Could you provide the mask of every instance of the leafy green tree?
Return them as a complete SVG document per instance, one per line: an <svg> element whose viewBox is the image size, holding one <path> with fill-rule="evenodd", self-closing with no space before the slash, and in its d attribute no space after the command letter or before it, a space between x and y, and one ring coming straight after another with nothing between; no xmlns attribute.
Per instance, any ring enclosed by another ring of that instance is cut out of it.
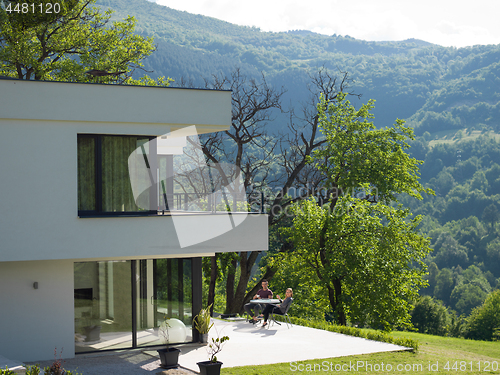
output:
<svg viewBox="0 0 500 375"><path fill-rule="evenodd" d="M500 165L494 162L490 169L488 169L485 173L488 183L489 188L488 193L493 195L494 194L500 194Z"/></svg>
<svg viewBox="0 0 500 375"><path fill-rule="evenodd" d="M460 315L468 316L472 310L474 308L482 304L487 296L491 291L491 286L488 280L481 270L481 269L474 265L470 265L467 269L462 271L459 267L456 268L457 276L456 278L457 282L450 295L449 302L450 307L452 308Z"/></svg>
<svg viewBox="0 0 500 375"><path fill-rule="evenodd" d="M431 296L433 295L437 280L437 275L439 274L439 270L435 262L431 262L428 266L428 274L426 277L428 284L428 286L422 289L421 288L420 294L423 295L427 295Z"/></svg>
<svg viewBox="0 0 500 375"><path fill-rule="evenodd" d="M472 309L482 304L486 298L487 294L480 286L472 283L465 283L459 285L454 288L450 296L450 304L453 309L456 310L459 315L467 316L471 313Z"/></svg>
<svg viewBox="0 0 500 375"><path fill-rule="evenodd" d="M482 220L485 222L490 224L490 227L491 231L489 232L493 232L495 224L497 223L500 218L500 214L497 207L494 203L492 203L484 209L482 216Z"/></svg>
<svg viewBox="0 0 500 375"><path fill-rule="evenodd" d="M398 194L404 193L421 199L421 192L432 193L418 182L418 166L420 162L410 157L405 151L408 146L406 139L413 139L413 132L400 119L390 128L377 129L368 119L374 118L370 111L374 106L372 99L357 110L350 104L344 93L339 93L335 101L328 102L323 97L318 105L320 127L326 139L325 146L315 151L311 160L324 177L324 194L315 202L310 200L294 208L295 218L293 228L289 233L294 246L293 256L300 258L307 267L307 272L315 277L327 294L337 322L343 325L347 324L347 320L389 329L395 325L409 325L410 301L417 296L418 289L425 284L423 277L426 267L422 260L430 250L427 240L417 232L416 228L420 221L419 217L410 220L410 212L399 206L390 206Z"/></svg>
<svg viewBox="0 0 500 375"><path fill-rule="evenodd" d="M441 301L436 300L429 296L425 296L418 299L411 313L411 321L414 327L421 333L425 333L435 335L443 335L447 334L450 317L446 307L444 307Z"/></svg>
<svg viewBox="0 0 500 375"><path fill-rule="evenodd" d="M455 183L455 181L451 173L446 170L443 170L434 178L430 180L430 183L433 187L436 192L443 196L444 196L454 187Z"/></svg>
<svg viewBox="0 0 500 375"><path fill-rule="evenodd" d="M483 305L474 309L467 320L467 326L465 336L466 338L480 340L491 340L495 338L495 334L500 327L500 290L496 290L488 295Z"/></svg>
<svg viewBox="0 0 500 375"><path fill-rule="evenodd" d="M345 93L339 93L335 101L327 102L323 97L318 105L318 113L322 131L326 138L326 146L315 151L312 161L315 165L326 177L325 187L338 194L332 196L330 205L334 207L337 200L343 192L354 192L354 189L363 189L366 194L365 198L370 201L380 201L386 203L397 200L395 195L405 193L415 198L422 199L421 193L433 194L432 190L424 188L419 181L419 166L422 162L410 157L405 151L409 147L407 140L414 139L413 130L405 125L403 120L397 119L394 126L378 129L368 120L375 117L370 111L374 108L374 100L370 100L358 110L348 101Z"/></svg>
<svg viewBox="0 0 500 375"><path fill-rule="evenodd" d="M436 254L433 258L438 267L443 268L452 266L457 265L461 265L462 267L466 267L469 261L467 253L467 248L459 244L455 238L451 234L447 232L443 232L439 237L434 246L434 251Z"/></svg>
<svg viewBox="0 0 500 375"><path fill-rule="evenodd" d="M454 282L453 275L452 271L448 268L444 268L440 270L440 271L436 279L436 285L434 291L434 297L441 300L448 305L449 303L449 297L454 287Z"/></svg>
<svg viewBox="0 0 500 375"><path fill-rule="evenodd" d="M7 0L2 0L0 11L0 74L21 79L47 80L85 82L98 80L102 83L134 81L130 78L134 70L142 66L141 60L152 53L155 49L152 38L147 38L134 34L135 19L129 16L124 20L110 23L112 11L101 12L99 8L91 6L96 0L71 0L67 2L60 0L52 2L37 0L32 4L44 7L47 3L58 4L61 12L46 16L32 13L25 18L26 14L8 11L8 6L19 2L12 3ZM161 78L160 84L168 84L168 80ZM147 77L143 83L153 83Z"/></svg>
<svg viewBox="0 0 500 375"><path fill-rule="evenodd" d="M466 160L458 165L454 172L454 177L460 180L461 183L466 180L471 178L478 169L480 169L480 162L477 155Z"/></svg>
<svg viewBox="0 0 500 375"><path fill-rule="evenodd" d="M238 67L229 77L214 75L211 81L205 81L206 88L225 89L232 89L232 126L228 132L202 137L202 151L206 158L212 162L225 161L237 166L243 175L243 188L248 193L270 191L272 186L272 192L265 194L264 206L268 206L268 224L273 235L273 226L281 225L288 220L285 212L295 201L311 194L317 185L315 179L317 171L306 163L308 156L325 142L319 135L319 125L317 113L314 109L321 93L327 98L333 100L339 92L347 91L350 81L346 72L337 77L323 67L310 76L311 105L305 104L301 116L292 115L288 133L269 136L266 129L268 124L272 119L272 110L281 109L281 98L285 92L284 88L278 89L269 86L264 75L258 80L247 77ZM226 274L226 312L233 313L242 312L244 306L260 288L261 283L257 282L248 288L253 267L259 257L260 251L236 253ZM214 296L216 274L212 266L208 304ZM268 265L259 277L267 279L272 278L277 269ZM298 189L302 194L296 194Z"/></svg>
<svg viewBox="0 0 500 375"><path fill-rule="evenodd" d="M461 273L461 283L469 283L477 285L483 290L487 293L491 292L491 286L486 276L483 272L477 265L471 265Z"/></svg>
<svg viewBox="0 0 500 375"><path fill-rule="evenodd" d="M471 183L471 190L477 190L486 191L488 187L488 181L487 179L484 171L478 171L474 173Z"/></svg>
<svg viewBox="0 0 500 375"><path fill-rule="evenodd" d="M488 268L496 277L500 277L500 238L497 237L487 245L486 249Z"/></svg>
<svg viewBox="0 0 500 375"><path fill-rule="evenodd" d="M309 276L327 291L331 307L335 314L337 323L345 324L348 317L351 322L374 327L388 329L395 325L402 326L409 324L410 299L415 298L419 287L425 284L423 277L425 267L422 260L429 250L426 239L419 235L416 230L420 218L409 220L409 211L379 203L373 204L365 200L356 199L346 195L339 199L335 212L330 212L327 205L321 207L312 199L294 208L295 217L291 237L295 245L293 257L306 267Z"/></svg>
<svg viewBox="0 0 500 375"><path fill-rule="evenodd" d="M475 256L478 255L477 253L481 238L486 232L481 222L478 218L474 216L469 217L453 223L459 224L456 230L455 237L459 243L467 248L468 253Z"/></svg>
<svg viewBox="0 0 500 375"><path fill-rule="evenodd" d="M281 253L279 257L270 257L266 266L275 268L276 272L271 281L271 288L275 295L278 294L282 295L283 291L287 288L291 287L296 297L292 306L292 315L306 319L313 319L322 320L331 315L331 308L328 297L324 292L322 285L318 283L317 278L309 273L304 271L308 266L303 258L295 256L293 252L288 253Z"/></svg>

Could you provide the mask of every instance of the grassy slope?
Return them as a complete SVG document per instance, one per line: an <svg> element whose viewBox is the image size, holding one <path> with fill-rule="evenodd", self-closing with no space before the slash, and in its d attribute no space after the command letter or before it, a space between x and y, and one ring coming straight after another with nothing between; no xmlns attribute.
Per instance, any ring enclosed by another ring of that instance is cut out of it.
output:
<svg viewBox="0 0 500 375"><path fill-rule="evenodd" d="M446 143L455 143L459 141L467 141L477 139L480 135L484 134L496 139L498 141L500 141L500 135L492 131L488 131L486 134L480 131L473 131L469 134L467 134L467 128L462 130L463 137L458 139L457 135L458 131L452 130L443 131L437 132L433 134L434 139L429 141L429 146L432 147L437 144Z"/></svg>
<svg viewBox="0 0 500 375"><path fill-rule="evenodd" d="M393 336L404 337L410 337L419 341L420 345L418 353L414 354L410 352L393 352L325 359L300 362L294 365L303 364L302 371L297 367L293 367L288 363L260 366L232 368L223 368L222 375L266 375L304 373L319 373L323 374L334 373L365 374L369 373L388 374L500 374L500 342L494 342L476 341L405 332L394 332ZM371 365L373 369L369 371L360 366L358 371L352 371L357 365L359 360L360 365ZM335 371L335 366L340 369L343 364L346 370L352 364L351 371ZM321 369L325 364L334 371L325 371ZM393 371L382 371L382 363L384 369L391 365ZM450 370L445 370L445 366L448 361ZM485 371L489 363L489 371ZM456 361L456 370L453 368ZM264 355L272 355L271 352ZM435 369L439 371L431 371Z"/></svg>

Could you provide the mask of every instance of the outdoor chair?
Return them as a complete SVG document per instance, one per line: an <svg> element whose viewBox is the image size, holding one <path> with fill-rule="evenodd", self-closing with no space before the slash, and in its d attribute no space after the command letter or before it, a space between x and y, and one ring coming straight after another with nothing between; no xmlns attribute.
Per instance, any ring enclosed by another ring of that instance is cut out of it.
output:
<svg viewBox="0 0 500 375"><path fill-rule="evenodd" d="M291 306L293 302L293 298L292 297L292 302L288 305L284 313L273 313L271 310L269 317L269 322L268 326L267 324L268 330L272 323L276 323L276 324L280 325L282 324L278 321L276 319L274 315L278 315L283 316L288 328L288 329L293 326L292 325L290 318L288 314L288 311Z"/></svg>

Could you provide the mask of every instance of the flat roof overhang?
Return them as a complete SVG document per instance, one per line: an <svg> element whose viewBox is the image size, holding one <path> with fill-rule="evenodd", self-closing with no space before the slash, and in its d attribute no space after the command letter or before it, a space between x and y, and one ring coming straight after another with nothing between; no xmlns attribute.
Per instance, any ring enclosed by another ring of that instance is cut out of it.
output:
<svg viewBox="0 0 500 375"><path fill-rule="evenodd" d="M52 121L122 124L127 125L141 125L146 131L140 134L150 134L146 129L158 129L158 125L167 126L172 131L195 125L198 133L207 133L228 130L231 124L231 91L166 87L149 87L143 86L78 83L0 79L0 91L2 98L0 102L0 119L21 120Z"/></svg>

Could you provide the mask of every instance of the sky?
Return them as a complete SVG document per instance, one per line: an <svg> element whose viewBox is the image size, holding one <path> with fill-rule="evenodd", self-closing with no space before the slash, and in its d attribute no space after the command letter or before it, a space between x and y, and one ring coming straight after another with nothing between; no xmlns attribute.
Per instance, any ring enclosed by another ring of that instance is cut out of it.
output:
<svg viewBox="0 0 500 375"><path fill-rule="evenodd" d="M174 9L212 17L239 25L259 27L263 31L275 32L293 30L308 30L327 35L348 35L355 38L370 41L397 41L414 38L444 46L462 47L475 45L500 44L500 0L476 0L472 1L452 0L297 0L149 0Z"/></svg>

